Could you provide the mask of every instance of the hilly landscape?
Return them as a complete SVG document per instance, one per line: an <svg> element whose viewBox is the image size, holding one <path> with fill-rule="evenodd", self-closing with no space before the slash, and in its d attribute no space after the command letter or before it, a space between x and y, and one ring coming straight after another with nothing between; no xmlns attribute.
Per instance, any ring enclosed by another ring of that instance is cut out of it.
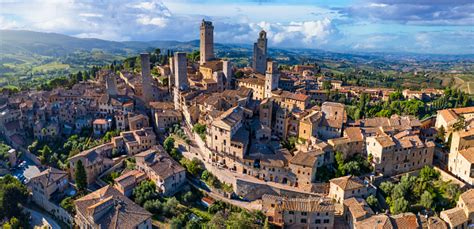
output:
<svg viewBox="0 0 474 229"><path fill-rule="evenodd" d="M192 52L199 49L199 40L185 42L173 41L137 41L119 42L96 39L77 38L60 34L15 30L0 30L0 86L30 87L50 79L89 69L93 66L107 65L135 55L141 52L150 52L158 48L164 53L176 51ZM366 81L367 86L385 86L400 85L407 88L430 87L442 88L448 86L456 87L474 95L474 55L423 55L407 53L338 53L312 49L289 49L269 47L270 56L281 64L288 65L307 63L315 63L319 65L324 73L352 79L359 78ZM248 65L252 54L252 44L225 44L215 43L216 56L230 59L235 65L240 67ZM384 83L379 80L389 78L388 82Z"/></svg>

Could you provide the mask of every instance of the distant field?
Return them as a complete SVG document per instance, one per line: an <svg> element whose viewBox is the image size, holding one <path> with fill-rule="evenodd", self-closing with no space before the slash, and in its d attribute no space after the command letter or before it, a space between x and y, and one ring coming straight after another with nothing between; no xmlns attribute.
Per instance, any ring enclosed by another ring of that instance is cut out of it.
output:
<svg viewBox="0 0 474 229"><path fill-rule="evenodd" d="M35 72L45 72L55 70L60 70L64 69L65 70L69 69L70 66L68 64L64 64L59 62L52 62L46 64L34 67L33 67L32 71Z"/></svg>

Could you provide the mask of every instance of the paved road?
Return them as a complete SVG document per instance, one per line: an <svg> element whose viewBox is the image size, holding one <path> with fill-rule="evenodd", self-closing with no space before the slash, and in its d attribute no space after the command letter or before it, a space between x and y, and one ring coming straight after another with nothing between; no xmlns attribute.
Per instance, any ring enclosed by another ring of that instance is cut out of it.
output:
<svg viewBox="0 0 474 229"><path fill-rule="evenodd" d="M43 226L43 220L47 222L50 226L51 224L52 229L59 229L61 228L59 224L53 219L49 216L40 212L27 208L23 208L30 213L31 218L30 222L30 226L35 227L35 226L39 226L39 227Z"/></svg>

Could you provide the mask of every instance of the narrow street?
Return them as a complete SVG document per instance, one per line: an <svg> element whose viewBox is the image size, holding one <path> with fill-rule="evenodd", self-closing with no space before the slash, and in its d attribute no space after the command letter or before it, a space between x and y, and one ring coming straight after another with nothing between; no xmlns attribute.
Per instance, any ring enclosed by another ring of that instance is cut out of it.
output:
<svg viewBox="0 0 474 229"><path fill-rule="evenodd" d="M42 226L44 226L44 221L52 227L52 229L61 229L61 226L53 219L49 216L41 212L28 208L25 207L24 210L30 213L31 220L30 221L30 226L34 228L35 227L37 226L43 228Z"/></svg>

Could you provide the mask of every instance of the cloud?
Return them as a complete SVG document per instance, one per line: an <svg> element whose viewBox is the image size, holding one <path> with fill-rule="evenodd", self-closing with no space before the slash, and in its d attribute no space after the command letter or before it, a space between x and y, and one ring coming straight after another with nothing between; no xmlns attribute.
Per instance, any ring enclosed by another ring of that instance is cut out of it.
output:
<svg viewBox="0 0 474 229"><path fill-rule="evenodd" d="M350 6L338 8L340 12L348 17L362 19L364 20L369 19L376 21L388 21L408 24L425 25L474 25L474 3L470 0L371 0L367 1L361 1Z"/></svg>
<svg viewBox="0 0 474 229"><path fill-rule="evenodd" d="M470 0L363 0L333 6L320 6L309 0L303 0L297 4L282 4L282 1L269 1L262 4L256 4L250 0L237 2L222 1L180 0L98 0L94 1L64 0L0 0L0 29L23 29L47 32L55 32L83 38L96 38L119 41L136 40L173 40L186 41L199 39L199 26L202 19L212 20L215 27L215 42L252 44L256 40L261 29L266 30L270 47L294 47L317 48L335 51L394 51L450 53L472 53L474 42L468 35L474 35L470 26L474 24L474 7ZM388 25L396 25L396 29Z"/></svg>

